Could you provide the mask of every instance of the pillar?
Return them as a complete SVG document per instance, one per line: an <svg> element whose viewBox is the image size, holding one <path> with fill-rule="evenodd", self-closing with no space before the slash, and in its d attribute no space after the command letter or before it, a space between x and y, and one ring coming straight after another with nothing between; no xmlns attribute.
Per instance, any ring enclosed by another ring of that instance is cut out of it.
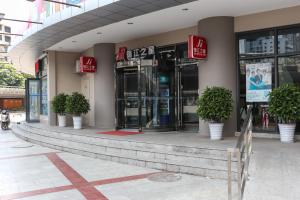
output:
<svg viewBox="0 0 300 200"><path fill-rule="evenodd" d="M54 51L48 51L47 54L48 63L47 76L48 82L47 80L48 88L48 125L55 126L56 126L57 120L56 113L53 112L51 108L51 101L56 94L57 92L57 85L56 66L56 52Z"/></svg>
<svg viewBox="0 0 300 200"><path fill-rule="evenodd" d="M115 76L114 78L115 58L115 44L109 43L102 43L94 45L94 56L97 61L97 71L95 74L94 79L95 83L94 87L95 109L95 126L101 128L115 128L115 93L114 82Z"/></svg>
<svg viewBox="0 0 300 200"><path fill-rule="evenodd" d="M225 121L224 132L224 136L231 136L235 134L237 121L236 106L236 93L237 75L235 53L235 45L234 22L234 17L221 17L212 17L200 20L198 23L198 34L206 38L208 45L208 56L206 60L200 61L199 66L199 88L200 96L206 87L211 86L221 86L231 90L233 95L234 103L234 110L229 120ZM199 133L202 135L209 135L208 125L205 121L200 120L199 127Z"/></svg>

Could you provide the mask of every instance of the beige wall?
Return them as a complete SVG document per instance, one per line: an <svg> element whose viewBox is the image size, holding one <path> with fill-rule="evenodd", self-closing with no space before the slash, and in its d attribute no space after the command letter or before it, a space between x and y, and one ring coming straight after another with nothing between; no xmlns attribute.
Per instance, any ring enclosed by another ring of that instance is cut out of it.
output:
<svg viewBox="0 0 300 200"><path fill-rule="evenodd" d="M173 31L160 34L142 38L134 39L135 40L126 41L119 43L116 44L116 51L118 51L119 47L123 47L124 46L128 48L129 49L139 48L147 46L155 45L156 46L162 46L166 45L179 43L188 41L188 35L193 34L197 35L197 26L187 28Z"/></svg>
<svg viewBox="0 0 300 200"><path fill-rule="evenodd" d="M266 28L281 26L288 25L296 24L300 23L300 6L297 6L293 7L276 10L259 13L248 15L243 16L235 17L235 32L240 32L244 31L261 29Z"/></svg>
<svg viewBox="0 0 300 200"><path fill-rule="evenodd" d="M94 73L86 73L82 75L81 80L81 92L88 100L90 104L90 109L91 109L83 118L83 124L86 125L91 126L95 126L95 100L94 98L95 94L94 90L95 82L95 77ZM92 47L81 53L81 56L87 56L94 57L94 48Z"/></svg>
<svg viewBox="0 0 300 200"><path fill-rule="evenodd" d="M59 93L63 92L69 94L73 92L81 92L81 75L75 73L75 61L79 59L80 55L80 53L59 52L56 52L56 67L57 87L57 93Z"/></svg>

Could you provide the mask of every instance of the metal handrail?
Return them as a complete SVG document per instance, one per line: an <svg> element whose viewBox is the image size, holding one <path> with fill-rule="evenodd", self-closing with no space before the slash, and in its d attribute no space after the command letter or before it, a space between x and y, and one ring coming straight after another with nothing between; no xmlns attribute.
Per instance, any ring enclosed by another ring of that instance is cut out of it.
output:
<svg viewBox="0 0 300 200"><path fill-rule="evenodd" d="M233 158L236 158L237 162L237 178L236 176L237 184L237 198L238 200L242 200L243 198L245 186L247 181L249 177L249 171L248 173L250 159L252 152L252 106L249 106L247 110L247 115L246 119L243 124L241 131L241 133L238 138L236 144L234 148L230 148L227 150L228 156L228 200L233 200L232 185L233 180L232 173L232 166Z"/></svg>

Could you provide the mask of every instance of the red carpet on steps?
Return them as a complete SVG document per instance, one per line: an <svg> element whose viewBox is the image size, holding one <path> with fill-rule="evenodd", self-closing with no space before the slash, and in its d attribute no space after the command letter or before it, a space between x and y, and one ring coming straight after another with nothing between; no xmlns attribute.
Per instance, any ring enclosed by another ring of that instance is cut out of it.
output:
<svg viewBox="0 0 300 200"><path fill-rule="evenodd" d="M103 134L110 135L123 136L132 135L139 134L143 134L143 132L128 131L124 131L119 130L115 131L111 131L101 132L97 132L97 134Z"/></svg>

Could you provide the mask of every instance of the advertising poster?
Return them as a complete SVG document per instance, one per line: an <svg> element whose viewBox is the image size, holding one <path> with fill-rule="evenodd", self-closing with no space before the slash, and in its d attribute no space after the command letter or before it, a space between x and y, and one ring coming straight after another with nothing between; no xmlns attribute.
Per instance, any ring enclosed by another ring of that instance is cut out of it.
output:
<svg viewBox="0 0 300 200"><path fill-rule="evenodd" d="M246 101L249 102L268 102L269 96L268 96L272 89L272 64L270 63L256 63L254 64L247 64L246 67Z"/></svg>

